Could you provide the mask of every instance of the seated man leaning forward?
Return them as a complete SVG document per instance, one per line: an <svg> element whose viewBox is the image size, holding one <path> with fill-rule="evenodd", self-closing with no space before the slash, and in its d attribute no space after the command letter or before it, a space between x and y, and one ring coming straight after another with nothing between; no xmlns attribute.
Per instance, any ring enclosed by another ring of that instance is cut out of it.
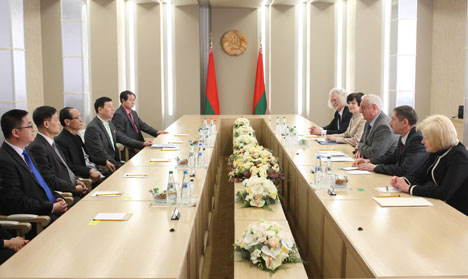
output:
<svg viewBox="0 0 468 279"><path fill-rule="evenodd" d="M393 151L396 147L398 136L393 134L390 125L389 126L390 119L382 110L382 103L381 98L373 94L368 94L363 97L360 109L366 122L364 129L364 133L355 152L355 159L364 158L371 159L376 158L384 154L388 151Z"/></svg>
<svg viewBox="0 0 468 279"><path fill-rule="evenodd" d="M351 113L346 105L347 94L344 89L334 88L329 93L329 98L328 107L335 109L334 117L330 123L322 128L313 125L310 129L310 133L316 135L320 135L324 133L329 134L340 134L344 133L347 129L350 121L352 117L352 113Z"/></svg>
<svg viewBox="0 0 468 279"><path fill-rule="evenodd" d="M466 148L457 138L457 132L452 122L448 117L440 115L434 115L427 118L416 128L421 131L423 135L423 143L427 152L429 152L428 158L416 172L403 177L393 176L391 180L391 185L409 194L419 196L440 199L466 215L468 215L468 152Z"/></svg>
<svg viewBox="0 0 468 279"><path fill-rule="evenodd" d="M145 132L149 134L154 137L156 137L161 134L166 134L167 132L163 131L159 131L142 121L137 112L132 109L135 103L136 99L136 95L132 92L127 90L120 93L120 98L121 106L116 110L114 115L112 121L118 131L122 133L126 136L135 140L140 141L140 147L135 149L136 148L129 148L129 158L131 158L140 150L144 147L152 145L152 141L144 139L142 132Z"/></svg>
<svg viewBox="0 0 468 279"><path fill-rule="evenodd" d="M416 171L427 158L428 154L421 142L423 138L421 132L416 130L416 125L418 118L417 114L412 107L404 105L405 106L396 107L393 111L390 123L394 134L400 135L397 147L394 151L389 151L383 155L372 159L357 159L354 164L358 166L361 170L373 171L379 173L390 175L402 176Z"/></svg>
<svg viewBox="0 0 468 279"><path fill-rule="evenodd" d="M63 198L58 194L50 189L38 170L36 163L26 150L26 146L34 140L34 128L27 114L27 111L17 109L13 109L5 113L1 119L1 126L5 139L4 143L0 149L0 206L2 214L16 214L21 213L43 215L49 215L53 221L67 210L67 204Z"/></svg>

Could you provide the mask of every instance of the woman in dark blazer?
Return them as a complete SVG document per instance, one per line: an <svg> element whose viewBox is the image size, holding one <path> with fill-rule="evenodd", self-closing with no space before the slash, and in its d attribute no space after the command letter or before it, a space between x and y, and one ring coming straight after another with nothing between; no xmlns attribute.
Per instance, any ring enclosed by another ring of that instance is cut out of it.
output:
<svg viewBox="0 0 468 279"><path fill-rule="evenodd" d="M422 132L423 136L422 142L429 153L429 157L419 170L412 174L404 177L392 177L391 185L413 195L441 199L466 215L468 215L468 152L466 148L457 138L457 133L452 123L448 117L440 115L434 115L427 118L416 127Z"/></svg>

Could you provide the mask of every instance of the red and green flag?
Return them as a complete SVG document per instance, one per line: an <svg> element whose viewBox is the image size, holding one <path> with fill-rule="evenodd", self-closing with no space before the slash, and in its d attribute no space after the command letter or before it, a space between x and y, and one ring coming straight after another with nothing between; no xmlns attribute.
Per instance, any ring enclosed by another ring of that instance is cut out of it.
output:
<svg viewBox="0 0 468 279"><path fill-rule="evenodd" d="M253 105L253 111L252 113L256 115L262 115L266 113L267 106L267 102L265 88L264 78L263 71L263 67L262 48L260 47L257 66L256 77L254 96Z"/></svg>
<svg viewBox="0 0 468 279"><path fill-rule="evenodd" d="M205 115L219 115L219 103L218 98L216 78L213 53L212 47L212 43L210 43L209 60L208 64L207 79L206 89L205 110Z"/></svg>

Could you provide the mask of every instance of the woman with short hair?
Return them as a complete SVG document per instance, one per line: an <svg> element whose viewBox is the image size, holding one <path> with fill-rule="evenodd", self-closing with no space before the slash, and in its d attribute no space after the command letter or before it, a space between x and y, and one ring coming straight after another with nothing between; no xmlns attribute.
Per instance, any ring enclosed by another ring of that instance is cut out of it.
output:
<svg viewBox="0 0 468 279"><path fill-rule="evenodd" d="M352 117L350 121L347 129L344 133L326 136L327 141L334 141L342 143L347 143L354 147L357 146L362 136L364 129L365 121L360 111L360 107L361 99L364 94L360 92L356 92L358 93L353 93L347 96L347 103L349 111L352 113Z"/></svg>
<svg viewBox="0 0 468 279"><path fill-rule="evenodd" d="M452 123L448 117L441 115L434 115L427 118L416 127L421 131L423 135L422 143L425 145L426 151L430 153L429 157L419 170L404 177L392 177L391 184L397 188L412 195L441 199L466 215L468 215L468 152L466 148L457 138L457 133Z"/></svg>
<svg viewBox="0 0 468 279"><path fill-rule="evenodd" d="M335 110L334 117L330 123L322 128L314 125L310 129L310 134L321 135L323 130L329 135L334 134L339 134L344 133L347 129L352 116L346 104L347 93L344 89L338 88L333 88L329 93L329 97L328 106Z"/></svg>

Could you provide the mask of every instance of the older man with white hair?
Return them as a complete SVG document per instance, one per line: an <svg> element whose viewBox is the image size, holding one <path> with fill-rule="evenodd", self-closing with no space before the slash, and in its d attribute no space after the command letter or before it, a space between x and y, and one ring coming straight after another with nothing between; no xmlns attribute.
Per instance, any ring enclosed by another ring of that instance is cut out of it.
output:
<svg viewBox="0 0 468 279"><path fill-rule="evenodd" d="M310 134L321 135L323 130L327 132L325 133L329 135L334 134L339 134L344 133L347 129L349 125L352 115L348 108L346 105L347 92L343 89L337 88L333 88L329 93L329 99L328 106L336 111L332 120L328 125L321 128L317 126L312 126L310 129Z"/></svg>
<svg viewBox="0 0 468 279"><path fill-rule="evenodd" d="M382 111L382 103L381 98L373 94L368 94L363 97L360 108L363 117L366 121L364 129L364 133L359 144L358 145L355 156L357 158L364 158L371 159L376 158L386 153L387 151L395 149L398 141L398 136L393 134L389 123L391 119Z"/></svg>

